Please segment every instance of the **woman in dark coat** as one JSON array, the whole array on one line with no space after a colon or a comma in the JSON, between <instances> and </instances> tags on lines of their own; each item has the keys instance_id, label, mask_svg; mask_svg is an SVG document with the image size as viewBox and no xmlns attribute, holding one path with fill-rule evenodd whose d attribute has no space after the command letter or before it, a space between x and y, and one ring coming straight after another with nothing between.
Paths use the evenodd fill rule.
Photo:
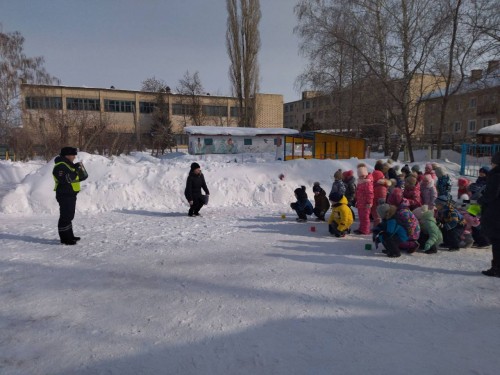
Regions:
<instances>
[{"instance_id":1,"label":"woman in dark coat","mask_svg":"<svg viewBox=\"0 0 500 375\"><path fill-rule=\"evenodd\" d=\"M492 246L492 263L491 268L485 271L482 271L483 274L489 276L500 277L500 151L491 158L492 168L487 176L486 186L479 200L481 207L481 225L483 233L490 239Z\"/></svg>"},{"instance_id":2,"label":"woman in dark coat","mask_svg":"<svg viewBox=\"0 0 500 375\"><path fill-rule=\"evenodd\" d=\"M201 172L201 166L197 163L192 163L191 166L190 172L187 179L185 191L185 196L191 206L188 212L188 216L199 216L199 212L203 205L208 203L209 190L208 189L205 181L204 176ZM202 195L202 188L206 195Z\"/></svg>"}]
</instances>

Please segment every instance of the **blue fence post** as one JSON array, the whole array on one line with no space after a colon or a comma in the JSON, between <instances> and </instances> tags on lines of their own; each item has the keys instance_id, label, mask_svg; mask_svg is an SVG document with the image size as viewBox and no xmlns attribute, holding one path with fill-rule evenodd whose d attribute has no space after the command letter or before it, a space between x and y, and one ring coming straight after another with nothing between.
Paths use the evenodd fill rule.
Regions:
<instances>
[{"instance_id":1,"label":"blue fence post","mask_svg":"<svg viewBox=\"0 0 500 375\"><path fill-rule=\"evenodd\" d=\"M465 175L465 169L467 153L468 149L468 145L466 144L462 144L461 155L461 162L460 175Z\"/></svg>"}]
</instances>

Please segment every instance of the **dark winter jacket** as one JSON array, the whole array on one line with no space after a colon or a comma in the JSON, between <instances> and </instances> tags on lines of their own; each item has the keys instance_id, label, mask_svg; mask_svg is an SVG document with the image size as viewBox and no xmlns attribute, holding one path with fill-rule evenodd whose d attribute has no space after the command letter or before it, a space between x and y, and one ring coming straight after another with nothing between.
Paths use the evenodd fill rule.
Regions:
<instances>
[{"instance_id":1,"label":"dark winter jacket","mask_svg":"<svg viewBox=\"0 0 500 375\"><path fill-rule=\"evenodd\" d=\"M481 225L483 233L490 238L500 239L500 166L496 165L488 174L486 186L478 202L481 204Z\"/></svg>"},{"instance_id":2,"label":"dark winter jacket","mask_svg":"<svg viewBox=\"0 0 500 375\"><path fill-rule=\"evenodd\" d=\"M326 213L330 207L330 203L327 197L326 198L326 193L324 189L320 188L319 194L315 194L314 197L315 203L315 207L318 211L319 212Z\"/></svg>"},{"instance_id":3,"label":"dark winter jacket","mask_svg":"<svg viewBox=\"0 0 500 375\"><path fill-rule=\"evenodd\" d=\"M356 181L354 176L350 176L343 181L346 188L345 190L345 194L344 194L347 200L350 205L354 205L355 203L356 185Z\"/></svg>"},{"instance_id":4,"label":"dark winter jacket","mask_svg":"<svg viewBox=\"0 0 500 375\"><path fill-rule=\"evenodd\" d=\"M291 204L291 208L297 211L298 212L302 212L308 214L306 215L311 215L313 212L313 207L311 203L308 198L307 194L304 187L300 188L296 188L294 192L297 198L296 202Z\"/></svg>"},{"instance_id":5,"label":"dark winter jacket","mask_svg":"<svg viewBox=\"0 0 500 375\"><path fill-rule=\"evenodd\" d=\"M465 227L465 221L463 217L455 207L451 201L446 204L442 205L437 212L437 221L443 225L443 229L448 231L453 229L458 226Z\"/></svg>"},{"instance_id":6,"label":"dark winter jacket","mask_svg":"<svg viewBox=\"0 0 500 375\"><path fill-rule=\"evenodd\" d=\"M334 180L329 196L330 201L332 198L332 194L334 193L338 193L342 195L345 195L346 191L346 187L343 181L341 180Z\"/></svg>"},{"instance_id":7,"label":"dark winter jacket","mask_svg":"<svg viewBox=\"0 0 500 375\"><path fill-rule=\"evenodd\" d=\"M192 201L202 196L202 188L205 194L209 195L209 191L202 173L198 174L198 175L191 171L187 179L185 191L184 193L187 200Z\"/></svg>"},{"instance_id":8,"label":"dark winter jacket","mask_svg":"<svg viewBox=\"0 0 500 375\"><path fill-rule=\"evenodd\" d=\"M54 161L56 165L55 166L52 173L56 182L56 197L67 196L76 196L79 192L74 190L74 185L80 181L84 181L87 177L87 173L82 170L80 163L74 163L65 157L57 156Z\"/></svg>"},{"instance_id":9,"label":"dark winter jacket","mask_svg":"<svg viewBox=\"0 0 500 375\"><path fill-rule=\"evenodd\" d=\"M449 175L444 175L440 177L439 177L437 181L436 187L438 195L439 196L446 195L451 197L451 181Z\"/></svg>"}]
</instances>

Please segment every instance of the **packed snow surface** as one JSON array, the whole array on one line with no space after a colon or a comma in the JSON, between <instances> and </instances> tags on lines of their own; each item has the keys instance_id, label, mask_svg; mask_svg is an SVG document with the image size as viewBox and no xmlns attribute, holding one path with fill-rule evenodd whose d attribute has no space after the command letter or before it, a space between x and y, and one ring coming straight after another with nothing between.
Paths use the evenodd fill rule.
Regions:
<instances>
[{"instance_id":1,"label":"packed snow surface","mask_svg":"<svg viewBox=\"0 0 500 375\"><path fill-rule=\"evenodd\" d=\"M479 271L489 266L491 249L471 249L427 255L420 252L391 260L378 250L365 250L365 244L371 243L371 236L330 237L325 223L297 223L289 205L295 188L304 184L312 200L312 183L318 180L328 193L336 169L355 169L359 160L318 160L274 161L274 155L217 155L200 158L179 153L156 159L144 153L112 158L80 153L77 160L83 161L90 175L78 197L74 230L83 239L75 246L60 245L57 236L58 209L53 190L52 162L13 163L0 161L0 282L0 374L431 374L497 374L500 367L500 279L482 276ZM209 205L201 210L202 217L189 218L183 192L190 164L195 161L201 165L211 194ZM456 182L459 166L450 161L441 161ZM426 155L416 154L423 170ZM372 168L376 159L364 160Z\"/></svg>"}]
</instances>

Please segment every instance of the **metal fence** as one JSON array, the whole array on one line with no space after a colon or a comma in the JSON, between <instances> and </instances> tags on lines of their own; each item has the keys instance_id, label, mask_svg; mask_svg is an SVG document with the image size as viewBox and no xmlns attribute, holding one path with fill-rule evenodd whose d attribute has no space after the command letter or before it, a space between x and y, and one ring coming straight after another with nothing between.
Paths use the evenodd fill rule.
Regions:
<instances>
[{"instance_id":1,"label":"metal fence","mask_svg":"<svg viewBox=\"0 0 500 375\"><path fill-rule=\"evenodd\" d=\"M484 166L489 166L491 163L491 156L496 153L500 151L500 144L462 144L461 151L461 165L460 174L468 176L478 176L480 168Z\"/></svg>"}]
</instances>

